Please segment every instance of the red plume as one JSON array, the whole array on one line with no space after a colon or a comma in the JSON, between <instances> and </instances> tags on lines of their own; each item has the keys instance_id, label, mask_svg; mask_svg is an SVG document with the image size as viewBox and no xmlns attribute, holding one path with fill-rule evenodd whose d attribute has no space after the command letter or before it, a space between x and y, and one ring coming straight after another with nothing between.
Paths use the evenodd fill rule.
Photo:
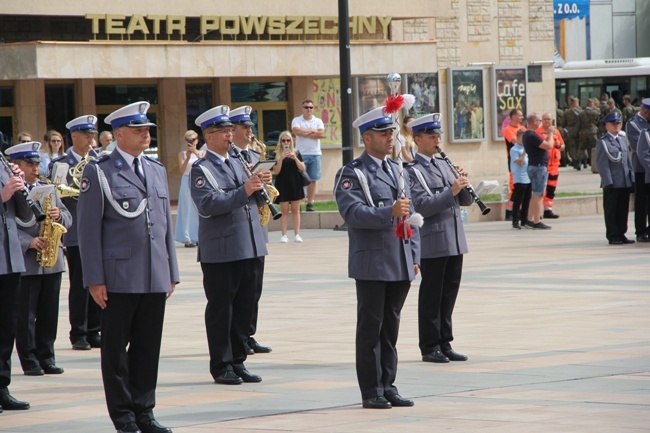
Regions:
<instances>
[{"instance_id":1,"label":"red plume","mask_svg":"<svg viewBox=\"0 0 650 433\"><path fill-rule=\"evenodd\" d=\"M401 239L405 239L405 234L404 225L405 223L403 219L400 219L395 230L396 236ZM412 236L412 230L411 226L407 223L406 222L407 226L406 235L406 239L410 239Z\"/></svg>"},{"instance_id":2,"label":"red plume","mask_svg":"<svg viewBox=\"0 0 650 433\"><path fill-rule=\"evenodd\" d=\"M385 105L385 112L388 114L396 113L403 105L404 99L402 95L392 96L394 95L390 95L386 98Z\"/></svg>"}]
</instances>

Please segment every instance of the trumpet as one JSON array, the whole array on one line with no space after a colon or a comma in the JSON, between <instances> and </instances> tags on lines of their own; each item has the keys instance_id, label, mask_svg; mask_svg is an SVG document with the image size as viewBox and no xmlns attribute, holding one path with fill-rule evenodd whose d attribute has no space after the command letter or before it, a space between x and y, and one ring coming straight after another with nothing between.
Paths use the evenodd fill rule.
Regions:
<instances>
[{"instance_id":1,"label":"trumpet","mask_svg":"<svg viewBox=\"0 0 650 433\"><path fill-rule=\"evenodd\" d=\"M486 205L482 201L476 193L470 183L465 188L479 207L481 211L482 215L486 215L490 213L491 209ZM458 180L462 175L455 166L452 162L442 150L439 146L436 146L436 149L442 158L448 165L454 175Z\"/></svg>"},{"instance_id":2,"label":"trumpet","mask_svg":"<svg viewBox=\"0 0 650 433\"><path fill-rule=\"evenodd\" d=\"M259 195L264 201L266 206L270 212L274 221L282 217L282 213L275 208L270 197L265 189L261 189L263 190L256 191L254 195ZM250 178L254 175L250 169L247 162L239 150L234 144L235 143L230 142L230 149L233 153L239 160L241 164L247 177Z\"/></svg>"},{"instance_id":3,"label":"trumpet","mask_svg":"<svg viewBox=\"0 0 650 433\"><path fill-rule=\"evenodd\" d=\"M29 206L38 222L45 220L46 216L43 212L41 207L38 203L31 200L28 196L28 187L24 179L21 178L24 188L19 191L22 196L24 197L27 204ZM16 176L16 174L13 170L4 156L0 152L0 162L8 175L10 177Z\"/></svg>"}]
</instances>

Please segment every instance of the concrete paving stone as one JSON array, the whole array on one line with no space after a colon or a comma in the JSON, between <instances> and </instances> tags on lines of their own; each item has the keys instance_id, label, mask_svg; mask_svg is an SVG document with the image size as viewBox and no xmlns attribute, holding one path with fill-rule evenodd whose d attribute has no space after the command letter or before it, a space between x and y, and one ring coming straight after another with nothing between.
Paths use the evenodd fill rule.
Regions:
<instances>
[{"instance_id":1,"label":"concrete paving stone","mask_svg":"<svg viewBox=\"0 0 650 433\"><path fill-rule=\"evenodd\" d=\"M269 244L257 339L274 351L249 357L247 367L264 378L262 383L227 387L213 383L209 372L204 320L205 298L196 250L177 248L182 281L167 305L155 416L176 433L204 432L237 433L297 432L302 433L407 432L561 432L574 433L647 432L650 424L650 314L650 299L645 272L650 245L608 246L601 215L554 219L552 231L512 231L505 221L466 224L470 253L465 256L464 275L454 317L455 349L470 356L470 361L440 365L421 362L417 333L417 296L419 279L414 282L403 310L398 349L400 360L397 382L401 395L415 399L415 407L382 411L362 409L355 375L354 336L356 309L354 282L347 278L347 234L328 230L304 230L304 244ZM67 370L62 376L24 377L14 352L11 393L32 403L32 410L0 413L0 433L17 433L114 431L105 408L98 351L79 352L71 350L67 337L67 279L64 275L60 307L57 363Z\"/></svg>"}]
</instances>

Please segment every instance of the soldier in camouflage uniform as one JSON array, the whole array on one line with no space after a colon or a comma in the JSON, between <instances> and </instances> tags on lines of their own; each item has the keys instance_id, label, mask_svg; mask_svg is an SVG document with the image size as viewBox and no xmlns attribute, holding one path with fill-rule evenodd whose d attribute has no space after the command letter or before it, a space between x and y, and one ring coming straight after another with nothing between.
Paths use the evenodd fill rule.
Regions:
<instances>
[{"instance_id":1,"label":"soldier in camouflage uniform","mask_svg":"<svg viewBox=\"0 0 650 433\"><path fill-rule=\"evenodd\" d=\"M637 112L635 108L632 104L630 95L624 95L623 100L624 107L622 110L622 117L623 125L627 125L627 122L633 118Z\"/></svg>"},{"instance_id":2,"label":"soldier in camouflage uniform","mask_svg":"<svg viewBox=\"0 0 650 433\"><path fill-rule=\"evenodd\" d=\"M580 163L585 169L589 163L591 149L594 148L598 138L598 126L601 120L600 111L597 107L598 101L594 98L588 100L586 108L580 113L578 121L579 149L578 153L580 158Z\"/></svg>"},{"instance_id":3,"label":"soldier in camouflage uniform","mask_svg":"<svg viewBox=\"0 0 650 433\"><path fill-rule=\"evenodd\" d=\"M578 127L579 115L582 110L579 105L579 99L572 95L567 98L569 106L564 112L563 121L563 125L567 132L565 142L567 146L567 152L571 160L573 167L580 171L579 159L580 161L579 148L579 140Z\"/></svg>"}]
</instances>

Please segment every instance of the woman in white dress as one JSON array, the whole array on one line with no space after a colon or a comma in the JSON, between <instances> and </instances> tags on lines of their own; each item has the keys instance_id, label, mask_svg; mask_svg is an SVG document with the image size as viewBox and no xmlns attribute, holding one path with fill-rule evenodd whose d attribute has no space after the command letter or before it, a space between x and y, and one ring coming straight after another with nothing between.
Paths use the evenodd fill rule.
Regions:
<instances>
[{"instance_id":1,"label":"woman in white dress","mask_svg":"<svg viewBox=\"0 0 650 433\"><path fill-rule=\"evenodd\" d=\"M179 166L179 170L182 176L178 199L178 205L175 232L175 240L183 244L189 248L196 247L198 240L198 213L192 201L190 193L189 176L192 165L195 161L203 156L203 152L196 148L199 142L197 133L193 130L188 130L184 135L185 144L183 144L184 150L178 153Z\"/></svg>"}]
</instances>

